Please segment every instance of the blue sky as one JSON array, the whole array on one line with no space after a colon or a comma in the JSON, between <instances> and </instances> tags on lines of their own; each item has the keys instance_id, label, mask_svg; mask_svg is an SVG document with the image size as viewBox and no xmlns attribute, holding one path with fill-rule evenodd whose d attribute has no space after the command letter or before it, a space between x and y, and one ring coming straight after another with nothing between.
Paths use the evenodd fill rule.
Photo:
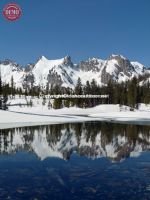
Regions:
<instances>
[{"instance_id":1,"label":"blue sky","mask_svg":"<svg viewBox=\"0 0 150 200\"><path fill-rule=\"evenodd\" d=\"M104 59L113 53L117 54L121 54L132 60L137 60L150 67L150 0L43 0L13 0L22 7L23 15L21 19L15 22L10 22L4 19L2 15L2 10L4 5L13 1L1 0L0 5L1 14L0 17L0 60L7 58L17 61L19 63L24 65L30 62L35 62L41 55L45 55L47 58L52 59L64 57L66 55L70 55L75 63L76 62L86 59L89 57L98 57Z\"/></svg>"}]
</instances>

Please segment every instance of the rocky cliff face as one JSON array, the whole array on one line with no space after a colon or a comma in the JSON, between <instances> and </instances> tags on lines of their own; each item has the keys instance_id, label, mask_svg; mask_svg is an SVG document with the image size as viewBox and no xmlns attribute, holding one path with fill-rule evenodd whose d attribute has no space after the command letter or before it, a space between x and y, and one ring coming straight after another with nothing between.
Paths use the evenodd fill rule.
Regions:
<instances>
[{"instance_id":1,"label":"rocky cliff face","mask_svg":"<svg viewBox=\"0 0 150 200\"><path fill-rule=\"evenodd\" d=\"M79 69L86 72L90 71L94 72L98 72L96 73L100 72L101 69L104 64L105 61L95 58L91 58L93 59L90 59L86 61L81 61L79 65Z\"/></svg>"},{"instance_id":2,"label":"rocky cliff face","mask_svg":"<svg viewBox=\"0 0 150 200\"><path fill-rule=\"evenodd\" d=\"M119 82L125 81L129 79L133 78L133 76L137 76L141 74L139 71L137 72L134 67L128 59L120 55L111 55L107 60L102 71L102 82L107 85L108 81L113 80ZM143 72L144 74L144 69Z\"/></svg>"}]
</instances>

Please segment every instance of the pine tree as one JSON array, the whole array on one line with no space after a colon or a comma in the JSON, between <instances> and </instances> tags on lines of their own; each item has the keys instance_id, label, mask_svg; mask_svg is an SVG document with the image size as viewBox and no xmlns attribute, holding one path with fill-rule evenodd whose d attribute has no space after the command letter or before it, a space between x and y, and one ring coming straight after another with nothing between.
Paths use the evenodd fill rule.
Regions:
<instances>
[{"instance_id":1,"label":"pine tree","mask_svg":"<svg viewBox=\"0 0 150 200\"><path fill-rule=\"evenodd\" d=\"M68 108L70 107L70 99L66 99L65 101L64 99L64 106Z\"/></svg>"},{"instance_id":2,"label":"pine tree","mask_svg":"<svg viewBox=\"0 0 150 200\"><path fill-rule=\"evenodd\" d=\"M78 78L77 83L75 89L75 94L78 95L82 95L82 85L81 80L82 79Z\"/></svg>"},{"instance_id":3,"label":"pine tree","mask_svg":"<svg viewBox=\"0 0 150 200\"><path fill-rule=\"evenodd\" d=\"M86 84L84 88L83 88L85 96L87 94L91 94L91 86L89 81L86 81Z\"/></svg>"},{"instance_id":4,"label":"pine tree","mask_svg":"<svg viewBox=\"0 0 150 200\"><path fill-rule=\"evenodd\" d=\"M46 98L44 94L42 104L44 107L46 103Z\"/></svg>"},{"instance_id":5,"label":"pine tree","mask_svg":"<svg viewBox=\"0 0 150 200\"><path fill-rule=\"evenodd\" d=\"M51 109L52 107L50 100L49 99L48 105L48 109Z\"/></svg>"},{"instance_id":6,"label":"pine tree","mask_svg":"<svg viewBox=\"0 0 150 200\"><path fill-rule=\"evenodd\" d=\"M149 80L146 85L144 87L144 102L145 104L149 104L150 102L150 85Z\"/></svg>"},{"instance_id":7,"label":"pine tree","mask_svg":"<svg viewBox=\"0 0 150 200\"><path fill-rule=\"evenodd\" d=\"M137 102L137 79L134 77L128 84L128 95L127 93L128 105L132 108L136 108Z\"/></svg>"},{"instance_id":8,"label":"pine tree","mask_svg":"<svg viewBox=\"0 0 150 200\"><path fill-rule=\"evenodd\" d=\"M107 87L107 91L106 92L109 96L109 102L107 103L112 104L113 102L113 82L110 80L108 83Z\"/></svg>"},{"instance_id":9,"label":"pine tree","mask_svg":"<svg viewBox=\"0 0 150 200\"><path fill-rule=\"evenodd\" d=\"M75 94L78 95L82 95L83 94L82 91L83 93L82 88L81 79L79 78L78 77L77 83L75 89ZM83 100L79 98L78 98L74 100L76 105L79 107L83 107Z\"/></svg>"},{"instance_id":10,"label":"pine tree","mask_svg":"<svg viewBox=\"0 0 150 200\"><path fill-rule=\"evenodd\" d=\"M0 95L2 95L2 84L1 73L1 69L0 71Z\"/></svg>"},{"instance_id":11,"label":"pine tree","mask_svg":"<svg viewBox=\"0 0 150 200\"><path fill-rule=\"evenodd\" d=\"M49 93L49 83L47 81L46 88L46 95L50 94Z\"/></svg>"},{"instance_id":12,"label":"pine tree","mask_svg":"<svg viewBox=\"0 0 150 200\"><path fill-rule=\"evenodd\" d=\"M57 99L58 98L54 99L53 106L54 109L59 109L63 107L62 103L62 99L59 98Z\"/></svg>"},{"instance_id":13,"label":"pine tree","mask_svg":"<svg viewBox=\"0 0 150 200\"><path fill-rule=\"evenodd\" d=\"M53 88L53 92L51 92L55 95L63 94L62 93L62 89L59 85L55 85Z\"/></svg>"},{"instance_id":14,"label":"pine tree","mask_svg":"<svg viewBox=\"0 0 150 200\"><path fill-rule=\"evenodd\" d=\"M11 78L11 95L14 96L14 79L12 75Z\"/></svg>"},{"instance_id":15,"label":"pine tree","mask_svg":"<svg viewBox=\"0 0 150 200\"><path fill-rule=\"evenodd\" d=\"M28 78L26 74L25 79L25 96L29 95L28 94L28 88L27 84Z\"/></svg>"},{"instance_id":16,"label":"pine tree","mask_svg":"<svg viewBox=\"0 0 150 200\"><path fill-rule=\"evenodd\" d=\"M96 82L95 79L92 79L91 84L91 94L95 95L98 94L98 87Z\"/></svg>"},{"instance_id":17,"label":"pine tree","mask_svg":"<svg viewBox=\"0 0 150 200\"><path fill-rule=\"evenodd\" d=\"M91 94L91 86L89 81L87 81L86 84L83 89L85 95ZM87 107L91 107L92 105L92 100L87 98L87 99L84 100L84 107L86 108Z\"/></svg>"},{"instance_id":18,"label":"pine tree","mask_svg":"<svg viewBox=\"0 0 150 200\"><path fill-rule=\"evenodd\" d=\"M32 108L33 105L33 102L31 98L29 104Z\"/></svg>"}]
</instances>

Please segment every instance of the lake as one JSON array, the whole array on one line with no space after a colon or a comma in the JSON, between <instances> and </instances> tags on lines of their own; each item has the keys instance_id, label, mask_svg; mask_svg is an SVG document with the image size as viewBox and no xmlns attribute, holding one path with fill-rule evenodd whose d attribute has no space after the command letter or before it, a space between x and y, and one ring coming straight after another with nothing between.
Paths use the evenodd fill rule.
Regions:
<instances>
[{"instance_id":1,"label":"lake","mask_svg":"<svg viewBox=\"0 0 150 200\"><path fill-rule=\"evenodd\" d=\"M99 200L124 200L128 199L135 200L150 200L150 126L147 125L120 124L101 122L89 122L87 123L78 123L54 125L29 127L0 130L0 200L10 199L15 200L63 200L86 200L90 199Z\"/></svg>"}]
</instances>

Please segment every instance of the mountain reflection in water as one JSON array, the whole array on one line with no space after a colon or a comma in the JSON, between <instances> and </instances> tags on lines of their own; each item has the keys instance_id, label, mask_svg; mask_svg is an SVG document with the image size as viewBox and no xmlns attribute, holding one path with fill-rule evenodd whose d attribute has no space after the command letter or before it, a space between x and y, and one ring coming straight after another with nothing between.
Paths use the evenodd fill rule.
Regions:
<instances>
[{"instance_id":1,"label":"mountain reflection in water","mask_svg":"<svg viewBox=\"0 0 150 200\"><path fill-rule=\"evenodd\" d=\"M0 130L0 154L13 154L17 152L22 151L32 152L36 155L42 160L47 158L52 157L60 158L65 160L69 160L72 154L75 152L79 155L94 159L98 158L105 157L113 161L121 161L129 157L135 157L139 156L141 152L145 151L150 149L150 126L124 125L118 124L104 123L100 123L92 122L90 123L82 123L66 124L43 126L31 127L8 129L4 130Z\"/></svg>"}]
</instances>

